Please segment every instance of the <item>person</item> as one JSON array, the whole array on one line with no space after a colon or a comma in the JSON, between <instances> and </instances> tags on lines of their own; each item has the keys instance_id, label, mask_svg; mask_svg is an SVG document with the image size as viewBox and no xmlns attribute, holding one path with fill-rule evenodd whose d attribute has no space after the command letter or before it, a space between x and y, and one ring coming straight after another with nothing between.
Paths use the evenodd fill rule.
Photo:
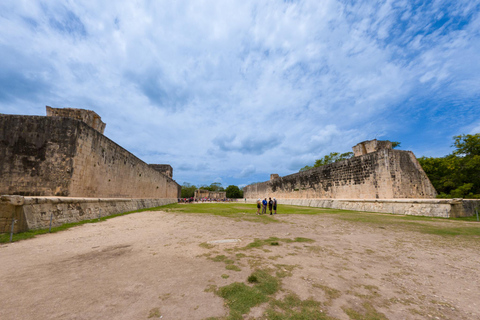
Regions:
<instances>
[{"instance_id":1,"label":"person","mask_svg":"<svg viewBox=\"0 0 480 320\"><path fill-rule=\"evenodd\" d=\"M277 214L277 202L276 198L273 198L273 206L274 214Z\"/></svg>"},{"instance_id":2,"label":"person","mask_svg":"<svg viewBox=\"0 0 480 320\"><path fill-rule=\"evenodd\" d=\"M264 198L264 200L262 202L263 206L262 207L262 214L266 214L267 202L266 198Z\"/></svg>"},{"instance_id":3,"label":"person","mask_svg":"<svg viewBox=\"0 0 480 320\"><path fill-rule=\"evenodd\" d=\"M270 210L270 215L272 215L272 211L273 203L272 198L270 197L268 202L269 212Z\"/></svg>"},{"instance_id":4,"label":"person","mask_svg":"<svg viewBox=\"0 0 480 320\"><path fill-rule=\"evenodd\" d=\"M257 215L261 215L260 214L261 201L260 197L257 201Z\"/></svg>"}]
</instances>

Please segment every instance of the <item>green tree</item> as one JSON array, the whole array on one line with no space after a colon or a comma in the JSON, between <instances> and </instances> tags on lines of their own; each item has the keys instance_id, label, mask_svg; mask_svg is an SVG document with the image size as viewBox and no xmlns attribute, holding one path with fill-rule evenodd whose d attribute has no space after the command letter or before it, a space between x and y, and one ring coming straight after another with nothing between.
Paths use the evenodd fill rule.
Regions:
<instances>
[{"instance_id":1,"label":"green tree","mask_svg":"<svg viewBox=\"0 0 480 320\"><path fill-rule=\"evenodd\" d=\"M225 191L221 184L222 183L217 182L213 182L215 183L211 183L208 187L207 185L203 185L199 188L206 190L214 192L223 191Z\"/></svg>"},{"instance_id":2,"label":"green tree","mask_svg":"<svg viewBox=\"0 0 480 320\"><path fill-rule=\"evenodd\" d=\"M391 141L392 145L392 149L399 148L401 144L401 142L393 141Z\"/></svg>"},{"instance_id":3,"label":"green tree","mask_svg":"<svg viewBox=\"0 0 480 320\"><path fill-rule=\"evenodd\" d=\"M453 146L456 148L453 153L444 157L435 158L433 157L422 157L418 159L423 169L439 194L439 197L448 198L480 198L480 133L470 135L459 135L453 137L454 142Z\"/></svg>"},{"instance_id":4,"label":"green tree","mask_svg":"<svg viewBox=\"0 0 480 320\"><path fill-rule=\"evenodd\" d=\"M230 185L225 189L226 193L226 197L229 198L243 198L243 192L238 186L232 185Z\"/></svg>"},{"instance_id":5,"label":"green tree","mask_svg":"<svg viewBox=\"0 0 480 320\"><path fill-rule=\"evenodd\" d=\"M181 187L181 198L188 198L193 197L195 192L197 189L195 185L191 185L190 183L186 182L184 182Z\"/></svg>"},{"instance_id":6,"label":"green tree","mask_svg":"<svg viewBox=\"0 0 480 320\"><path fill-rule=\"evenodd\" d=\"M331 152L330 154L326 155L322 158L316 160L313 166L308 166L308 165L300 169L300 172L308 170L325 165L333 163L351 158L354 155L353 152L340 153L336 152Z\"/></svg>"}]
</instances>

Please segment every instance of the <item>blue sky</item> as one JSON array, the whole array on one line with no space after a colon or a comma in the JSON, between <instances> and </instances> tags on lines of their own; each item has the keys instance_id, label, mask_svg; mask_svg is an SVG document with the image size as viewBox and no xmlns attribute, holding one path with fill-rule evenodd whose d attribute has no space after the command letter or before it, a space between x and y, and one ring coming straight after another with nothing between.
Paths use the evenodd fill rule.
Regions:
<instances>
[{"instance_id":1,"label":"blue sky","mask_svg":"<svg viewBox=\"0 0 480 320\"><path fill-rule=\"evenodd\" d=\"M241 185L268 180L270 173L289 174L333 151L346 152L359 142L376 138L401 141L401 149L411 150L418 156L442 156L451 152L452 135L480 133L480 1L350 1L346 0L264 1L187 1L35 1L5 0L0 2L0 113L11 114L45 115L45 106L82 108L96 111L107 124L105 135L148 163L167 163L172 165L176 182L199 185L220 182L225 187L231 184Z\"/></svg>"}]
</instances>

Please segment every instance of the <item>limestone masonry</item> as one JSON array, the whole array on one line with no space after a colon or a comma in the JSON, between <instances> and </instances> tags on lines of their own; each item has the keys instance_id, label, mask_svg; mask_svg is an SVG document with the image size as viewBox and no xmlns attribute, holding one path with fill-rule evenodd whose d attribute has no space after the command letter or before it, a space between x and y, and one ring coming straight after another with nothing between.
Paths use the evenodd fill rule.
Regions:
<instances>
[{"instance_id":1,"label":"limestone masonry","mask_svg":"<svg viewBox=\"0 0 480 320\"><path fill-rule=\"evenodd\" d=\"M168 165L149 165L144 162L102 134L105 125L94 111L75 109L55 109L47 107L48 116L0 115L0 195L7 195L118 198L178 198L180 194L180 187L172 178L172 168Z\"/></svg>"},{"instance_id":2,"label":"limestone masonry","mask_svg":"<svg viewBox=\"0 0 480 320\"><path fill-rule=\"evenodd\" d=\"M194 194L194 198L197 199L207 198L208 199L225 199L226 197L226 192L220 192L222 191L217 192L201 189L197 189Z\"/></svg>"},{"instance_id":3,"label":"limestone masonry","mask_svg":"<svg viewBox=\"0 0 480 320\"><path fill-rule=\"evenodd\" d=\"M251 199L256 198L275 197L279 199L403 199L407 198L424 199L430 199L436 197L436 191L412 152L408 151L393 150L390 141L382 141L372 140L359 143L353 147L355 156L349 159L282 177L272 174L270 181L249 185L244 188L245 197Z\"/></svg>"}]
</instances>

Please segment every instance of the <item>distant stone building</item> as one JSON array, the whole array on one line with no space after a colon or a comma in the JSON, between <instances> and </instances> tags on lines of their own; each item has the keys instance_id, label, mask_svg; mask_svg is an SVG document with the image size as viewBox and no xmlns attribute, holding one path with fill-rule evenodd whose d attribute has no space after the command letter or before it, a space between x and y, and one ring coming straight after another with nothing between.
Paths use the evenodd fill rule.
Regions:
<instances>
[{"instance_id":1,"label":"distant stone building","mask_svg":"<svg viewBox=\"0 0 480 320\"><path fill-rule=\"evenodd\" d=\"M225 199L226 197L226 192L221 191L217 192L207 190L203 189L197 189L194 194L194 198L197 199L207 198L208 199Z\"/></svg>"},{"instance_id":2,"label":"distant stone building","mask_svg":"<svg viewBox=\"0 0 480 320\"><path fill-rule=\"evenodd\" d=\"M415 157L411 151L393 150L391 142L387 141L370 140L362 142L353 147L355 157L345 160L282 177L272 174L269 181L249 185L243 188L245 197L250 199L255 198L274 197L286 199L308 199L312 198L339 199L383 199L416 198L430 199L436 197L436 191Z\"/></svg>"},{"instance_id":3,"label":"distant stone building","mask_svg":"<svg viewBox=\"0 0 480 320\"><path fill-rule=\"evenodd\" d=\"M172 178L172 168L168 165L149 165L103 135L105 125L94 111L79 109L55 109L47 106L47 116L0 115L0 195L88 197L109 198L178 198L180 194L180 187Z\"/></svg>"}]
</instances>

